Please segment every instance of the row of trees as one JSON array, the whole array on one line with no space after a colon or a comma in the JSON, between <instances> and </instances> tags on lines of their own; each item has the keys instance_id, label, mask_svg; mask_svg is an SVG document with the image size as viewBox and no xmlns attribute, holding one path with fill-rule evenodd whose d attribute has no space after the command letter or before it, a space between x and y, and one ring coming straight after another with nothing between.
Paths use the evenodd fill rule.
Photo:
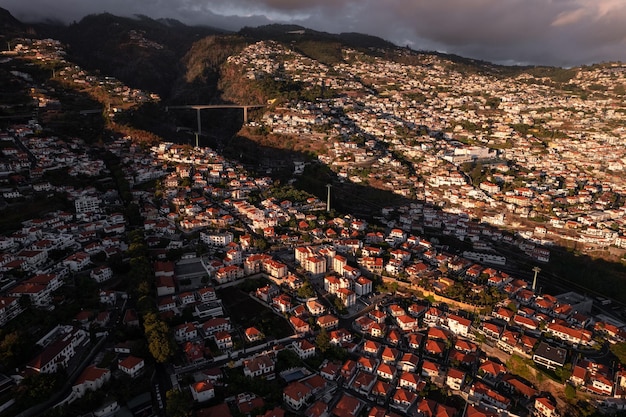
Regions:
<instances>
[{"instance_id":1,"label":"row of trees","mask_svg":"<svg viewBox=\"0 0 626 417\"><path fill-rule=\"evenodd\" d=\"M144 333L148 343L149 351L157 362L164 363L174 354L175 345L171 337L168 324L159 318L156 311L154 296L154 277L152 268L149 261L149 256L142 229L138 229L129 233L129 248L128 253L130 257L129 289L138 300L137 307L143 318Z\"/></svg>"},{"instance_id":2,"label":"row of trees","mask_svg":"<svg viewBox=\"0 0 626 417\"><path fill-rule=\"evenodd\" d=\"M144 330L148 345L149 350L154 359L159 363L165 363L173 354L175 350L175 345L171 337L168 324L159 318L155 312L150 311L144 314L143 319Z\"/></svg>"}]
</instances>

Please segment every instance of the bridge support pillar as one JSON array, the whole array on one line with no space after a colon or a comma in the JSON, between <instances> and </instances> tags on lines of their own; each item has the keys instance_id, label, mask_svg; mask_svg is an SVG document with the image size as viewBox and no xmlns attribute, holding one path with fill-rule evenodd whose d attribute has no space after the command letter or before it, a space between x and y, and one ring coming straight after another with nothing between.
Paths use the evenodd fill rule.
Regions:
<instances>
[{"instance_id":1,"label":"bridge support pillar","mask_svg":"<svg viewBox=\"0 0 626 417\"><path fill-rule=\"evenodd\" d=\"M248 117L248 107L244 106L243 107L243 120L244 124L247 123Z\"/></svg>"},{"instance_id":2,"label":"bridge support pillar","mask_svg":"<svg viewBox=\"0 0 626 417\"><path fill-rule=\"evenodd\" d=\"M201 109L199 108L197 108L197 134L200 135L201 133Z\"/></svg>"}]
</instances>

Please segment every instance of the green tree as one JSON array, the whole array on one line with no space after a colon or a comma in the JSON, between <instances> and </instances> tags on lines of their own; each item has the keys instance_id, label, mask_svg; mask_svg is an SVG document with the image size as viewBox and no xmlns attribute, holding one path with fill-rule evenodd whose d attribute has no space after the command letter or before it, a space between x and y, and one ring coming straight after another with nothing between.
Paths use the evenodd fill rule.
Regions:
<instances>
[{"instance_id":1,"label":"green tree","mask_svg":"<svg viewBox=\"0 0 626 417\"><path fill-rule=\"evenodd\" d=\"M387 291L394 295L397 293L399 286L398 282L396 281L391 282L386 284Z\"/></svg>"},{"instance_id":2,"label":"green tree","mask_svg":"<svg viewBox=\"0 0 626 417\"><path fill-rule=\"evenodd\" d=\"M174 353L174 344L170 336L169 326L163 321L159 319L154 312L149 312L144 315L144 329L148 344L149 351L155 360L160 363L166 362Z\"/></svg>"},{"instance_id":3,"label":"green tree","mask_svg":"<svg viewBox=\"0 0 626 417\"><path fill-rule=\"evenodd\" d=\"M50 374L42 373L31 375L26 377L15 390L15 397L17 404L24 406L31 406L39 403L49 398L52 394L60 389L63 383L64 377L61 373Z\"/></svg>"},{"instance_id":4,"label":"green tree","mask_svg":"<svg viewBox=\"0 0 626 417\"><path fill-rule=\"evenodd\" d=\"M316 345L318 350L323 354L328 351L331 347L330 340L330 338L325 328L322 328L320 332L318 334L316 338Z\"/></svg>"},{"instance_id":5,"label":"green tree","mask_svg":"<svg viewBox=\"0 0 626 417\"><path fill-rule=\"evenodd\" d=\"M346 310L345 306L343 302L339 297L335 296L333 297L332 298L332 302L334 306L339 313L344 313Z\"/></svg>"},{"instance_id":6,"label":"green tree","mask_svg":"<svg viewBox=\"0 0 626 417\"><path fill-rule=\"evenodd\" d=\"M311 285L307 280L298 290L297 293L298 297L305 299L310 298L315 296L315 292Z\"/></svg>"},{"instance_id":7,"label":"green tree","mask_svg":"<svg viewBox=\"0 0 626 417\"><path fill-rule=\"evenodd\" d=\"M571 377L572 373L572 364L568 362L565 366L561 367L557 367L555 370L555 374L559 380L563 383L564 383Z\"/></svg>"},{"instance_id":8,"label":"green tree","mask_svg":"<svg viewBox=\"0 0 626 417\"><path fill-rule=\"evenodd\" d=\"M24 352L29 351L28 346L26 343L26 335L22 334L18 331L14 331L3 335L2 339L0 342L0 362L6 367L10 369L14 368L22 362L24 358Z\"/></svg>"},{"instance_id":9,"label":"green tree","mask_svg":"<svg viewBox=\"0 0 626 417\"><path fill-rule=\"evenodd\" d=\"M300 358L297 353L292 350L288 349L284 349L279 352L277 356L276 371L281 373L281 371L299 366L302 363Z\"/></svg>"},{"instance_id":10,"label":"green tree","mask_svg":"<svg viewBox=\"0 0 626 417\"><path fill-rule=\"evenodd\" d=\"M191 406L193 402L191 396L187 391L183 392L177 389L173 389L166 392L166 415L169 417L188 417L192 415L191 410Z\"/></svg>"},{"instance_id":11,"label":"green tree","mask_svg":"<svg viewBox=\"0 0 626 417\"><path fill-rule=\"evenodd\" d=\"M253 245L261 251L266 251L269 247L269 245L266 239L262 238L255 238L253 241Z\"/></svg>"},{"instance_id":12,"label":"green tree","mask_svg":"<svg viewBox=\"0 0 626 417\"><path fill-rule=\"evenodd\" d=\"M154 359L159 363L166 363L173 354L172 344L168 335L161 332L153 334L150 338L149 343L149 350Z\"/></svg>"},{"instance_id":13,"label":"green tree","mask_svg":"<svg viewBox=\"0 0 626 417\"><path fill-rule=\"evenodd\" d=\"M619 342L621 343L612 344L610 347L611 352L617 357L621 364L625 365L626 363L626 342Z\"/></svg>"}]
</instances>

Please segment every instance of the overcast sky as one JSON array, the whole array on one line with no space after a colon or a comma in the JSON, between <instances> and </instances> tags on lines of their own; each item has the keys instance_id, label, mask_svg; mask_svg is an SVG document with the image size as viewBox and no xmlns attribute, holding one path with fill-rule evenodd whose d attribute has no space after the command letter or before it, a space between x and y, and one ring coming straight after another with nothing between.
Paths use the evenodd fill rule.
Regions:
<instances>
[{"instance_id":1,"label":"overcast sky","mask_svg":"<svg viewBox=\"0 0 626 417\"><path fill-rule=\"evenodd\" d=\"M414 49L434 50L501 63L543 64L567 66L606 61L626 61L626 0L0 0L0 4L21 21L53 19L69 22L80 19L87 14L105 12L126 16L141 14L156 18L174 18L191 25L201 24L221 28L235 30L245 25L254 26L271 23L292 23L315 29L334 33L345 32L358 32L376 35L402 46L409 45Z\"/></svg>"}]
</instances>

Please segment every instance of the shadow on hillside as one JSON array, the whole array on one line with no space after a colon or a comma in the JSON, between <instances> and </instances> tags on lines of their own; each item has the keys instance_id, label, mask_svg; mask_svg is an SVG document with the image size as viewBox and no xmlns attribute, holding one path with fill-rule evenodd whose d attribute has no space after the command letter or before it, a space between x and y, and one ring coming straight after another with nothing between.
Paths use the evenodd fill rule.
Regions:
<instances>
[{"instance_id":1,"label":"shadow on hillside","mask_svg":"<svg viewBox=\"0 0 626 417\"><path fill-rule=\"evenodd\" d=\"M409 204L409 200L390 191L378 189L364 185L347 182L339 179L336 174L325 165L317 161L313 153L283 149L263 145L245 136L236 135L226 143L223 149L224 156L240 161L245 167L261 175L268 175L285 183L295 178L294 185L326 201L328 189L326 185L331 184L331 208L371 220L374 215L380 215L381 209L393 205L402 205ZM293 176L295 161L307 163L303 175Z\"/></svg>"},{"instance_id":2,"label":"shadow on hillside","mask_svg":"<svg viewBox=\"0 0 626 417\"><path fill-rule=\"evenodd\" d=\"M236 110L212 110L203 115L203 131L211 131L212 135L202 135L199 145L211 147L228 158L239 162L256 175L268 175L284 184L294 179L295 186L312 194L326 202L327 184L331 184L331 207L339 212L348 213L372 221L375 216L381 216L381 208L404 206L416 201L405 198L390 191L382 190L366 185L342 181L326 165L319 163L312 153L290 150L261 144L251 138L236 134L229 136L230 132L242 127L241 112ZM498 250L507 256L507 270L511 275L531 281L533 277L532 267L541 267L537 288L548 294L559 294L572 290L590 297L608 297L618 302L614 308L616 314L621 315L626 305L626 266L620 263L596 259L580 253L574 248L556 247L550 248L551 260L548 264L538 262L523 253L517 246L498 243ZM453 237L444 235L437 229L426 229L423 233L419 230L411 231L429 238L436 237L444 245L449 245L451 249L471 250L471 245ZM170 131L162 137L175 142L193 144L196 136L189 133ZM195 127L195 111L185 109L186 114L176 114L176 124ZM294 161L307 162L306 168L303 175L293 177ZM524 240L520 237L514 237L517 242ZM513 235L505 230L501 230L504 234Z\"/></svg>"},{"instance_id":3,"label":"shadow on hillside","mask_svg":"<svg viewBox=\"0 0 626 417\"><path fill-rule=\"evenodd\" d=\"M332 184L331 207L340 212L349 213L372 222L373 216L381 216L381 208L406 205L413 201L388 191L378 189L365 185L339 181L335 173L326 166L320 163L309 153L292 151L264 146L244 136L234 136L222 150L226 157L240 161L243 165L261 175L266 174L285 182L293 177L293 161L305 161L309 163L302 176L296 177L295 186L313 194L326 202L327 184ZM537 288L548 294L557 294L572 291L591 297L608 297L617 301L617 305L613 307L618 315L623 314L626 300L626 265L597 258L582 254L573 248L557 247L550 248L551 258L549 263L538 262L526 255L516 246L498 243L498 249L507 256L507 270L518 269L512 275L532 281L533 275L532 268L539 265L540 269ZM440 230L427 230L423 234L428 237L436 236L442 244L449 243L451 248L471 248L466 241L460 241L454 237L442 235ZM515 236L515 241L520 242L525 240ZM511 235L507 230L500 230L506 234Z\"/></svg>"}]
</instances>

